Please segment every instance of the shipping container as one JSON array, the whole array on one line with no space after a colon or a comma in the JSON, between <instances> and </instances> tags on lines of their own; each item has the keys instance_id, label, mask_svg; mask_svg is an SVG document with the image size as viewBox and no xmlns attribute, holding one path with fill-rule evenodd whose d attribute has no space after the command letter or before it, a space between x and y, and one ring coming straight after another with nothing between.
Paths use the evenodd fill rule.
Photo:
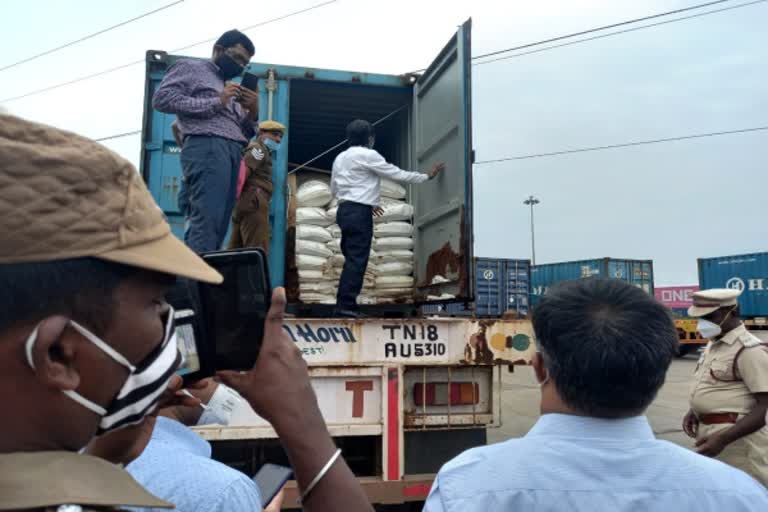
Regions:
<instances>
[{"instance_id":1,"label":"shipping container","mask_svg":"<svg viewBox=\"0 0 768 512\"><path fill-rule=\"evenodd\" d=\"M698 259L699 285L701 289L718 288L730 288L742 291L739 302L741 316L745 318L768 317L768 252Z\"/></svg>"},{"instance_id":2,"label":"shipping container","mask_svg":"<svg viewBox=\"0 0 768 512\"><path fill-rule=\"evenodd\" d=\"M422 313L427 315L492 317L497 317L509 312L513 312L519 317L526 317L529 311L530 283L530 260L483 258L476 258L474 268L475 279L474 301L470 303L462 302L453 302L426 305L421 308Z\"/></svg>"},{"instance_id":3,"label":"shipping container","mask_svg":"<svg viewBox=\"0 0 768 512\"><path fill-rule=\"evenodd\" d=\"M275 189L271 203L272 240L269 261L272 284L287 286L291 298L291 285L297 285L294 250L295 234L295 202L290 200L303 178L291 173L300 167L304 173L330 169L334 158L345 149L345 127L352 119L363 118L376 123L376 149L389 161L405 169L426 171L436 160L446 162L446 171L437 179L409 188L407 200L414 207L415 297L417 302L426 301L427 296L449 295L471 302L474 289L472 211L471 62L470 36L471 24L468 20L458 31L422 74L387 75L258 63L250 63L245 71L259 76L260 119L274 119L288 127L279 152L275 155L273 173ZM147 52L141 163L142 175L178 237L183 238L183 222L176 198L181 184L180 150L170 129L175 116L152 109L152 97L169 67L182 57L152 50Z\"/></svg>"},{"instance_id":4,"label":"shipping container","mask_svg":"<svg viewBox=\"0 0 768 512\"><path fill-rule=\"evenodd\" d=\"M677 286L655 287L654 293L657 300L671 310L676 311L687 310L693 303L692 294L700 289L697 285L689 285L687 286Z\"/></svg>"},{"instance_id":5,"label":"shipping container","mask_svg":"<svg viewBox=\"0 0 768 512\"><path fill-rule=\"evenodd\" d=\"M605 258L536 265L531 268L531 305L535 306L539 299L552 286L563 281L594 277L599 278L613 278L623 280L640 288L652 295L654 294L653 275L653 262L649 260L638 260Z\"/></svg>"}]
</instances>

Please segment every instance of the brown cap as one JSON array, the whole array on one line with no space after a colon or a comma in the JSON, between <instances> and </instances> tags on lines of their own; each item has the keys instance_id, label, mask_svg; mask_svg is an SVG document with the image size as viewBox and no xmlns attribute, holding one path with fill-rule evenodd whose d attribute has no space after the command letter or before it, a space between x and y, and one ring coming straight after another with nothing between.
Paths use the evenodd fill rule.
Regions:
<instances>
[{"instance_id":1,"label":"brown cap","mask_svg":"<svg viewBox=\"0 0 768 512\"><path fill-rule=\"evenodd\" d=\"M137 483L126 470L99 458L67 452L21 452L0 455L0 510L34 509L69 504L97 506L125 506L134 507L173 508L172 504L158 498L148 492Z\"/></svg>"},{"instance_id":2,"label":"brown cap","mask_svg":"<svg viewBox=\"0 0 768 512\"><path fill-rule=\"evenodd\" d=\"M162 212L153 199L135 168L127 161L96 142L74 134L51 127L0 114L0 240L0 264L49 261L90 256L128 265L212 283L220 283L223 277L172 234Z\"/></svg>"}]
</instances>

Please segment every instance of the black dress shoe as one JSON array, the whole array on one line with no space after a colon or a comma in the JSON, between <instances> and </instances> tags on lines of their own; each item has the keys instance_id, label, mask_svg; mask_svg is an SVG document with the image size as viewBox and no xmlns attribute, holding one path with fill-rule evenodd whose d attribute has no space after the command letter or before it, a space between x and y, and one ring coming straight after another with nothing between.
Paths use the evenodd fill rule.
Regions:
<instances>
[{"instance_id":1,"label":"black dress shoe","mask_svg":"<svg viewBox=\"0 0 768 512\"><path fill-rule=\"evenodd\" d=\"M368 316L358 311L353 310L349 309L334 309L334 317L361 319L366 318Z\"/></svg>"}]
</instances>

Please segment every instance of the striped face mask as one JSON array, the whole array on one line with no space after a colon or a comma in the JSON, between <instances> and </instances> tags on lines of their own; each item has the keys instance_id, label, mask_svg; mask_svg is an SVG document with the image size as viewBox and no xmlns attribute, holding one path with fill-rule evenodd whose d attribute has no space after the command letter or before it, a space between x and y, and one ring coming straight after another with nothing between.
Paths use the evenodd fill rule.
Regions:
<instances>
[{"instance_id":1,"label":"striped face mask","mask_svg":"<svg viewBox=\"0 0 768 512\"><path fill-rule=\"evenodd\" d=\"M72 390L63 390L64 394L101 417L96 436L130 425L140 423L145 417L153 412L161 396L182 360L177 344L173 318L175 313L171 307L166 320L163 341L145 359L136 365L131 364L127 359L102 340L81 325L70 320L70 325L88 340L119 364L129 369L130 373L119 392L106 409ZM38 328L37 326L26 341L26 354L28 363L34 370L34 363L32 357L32 349L37 339Z\"/></svg>"}]
</instances>

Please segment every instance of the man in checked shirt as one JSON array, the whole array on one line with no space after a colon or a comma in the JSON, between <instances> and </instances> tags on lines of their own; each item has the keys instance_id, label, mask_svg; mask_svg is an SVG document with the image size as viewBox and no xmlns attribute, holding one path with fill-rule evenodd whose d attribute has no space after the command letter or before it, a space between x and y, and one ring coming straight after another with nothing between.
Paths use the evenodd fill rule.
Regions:
<instances>
[{"instance_id":1,"label":"man in checked shirt","mask_svg":"<svg viewBox=\"0 0 768 512\"><path fill-rule=\"evenodd\" d=\"M243 73L255 50L250 39L236 29L223 34L215 43L211 59L181 59L170 67L153 97L153 107L160 112L176 114L179 129L184 136L181 158L183 174L180 208L187 219L185 242L196 252L206 252L220 249L226 235L235 200L237 181L242 149L255 132L258 112L258 94L229 81Z\"/></svg>"}]
</instances>

